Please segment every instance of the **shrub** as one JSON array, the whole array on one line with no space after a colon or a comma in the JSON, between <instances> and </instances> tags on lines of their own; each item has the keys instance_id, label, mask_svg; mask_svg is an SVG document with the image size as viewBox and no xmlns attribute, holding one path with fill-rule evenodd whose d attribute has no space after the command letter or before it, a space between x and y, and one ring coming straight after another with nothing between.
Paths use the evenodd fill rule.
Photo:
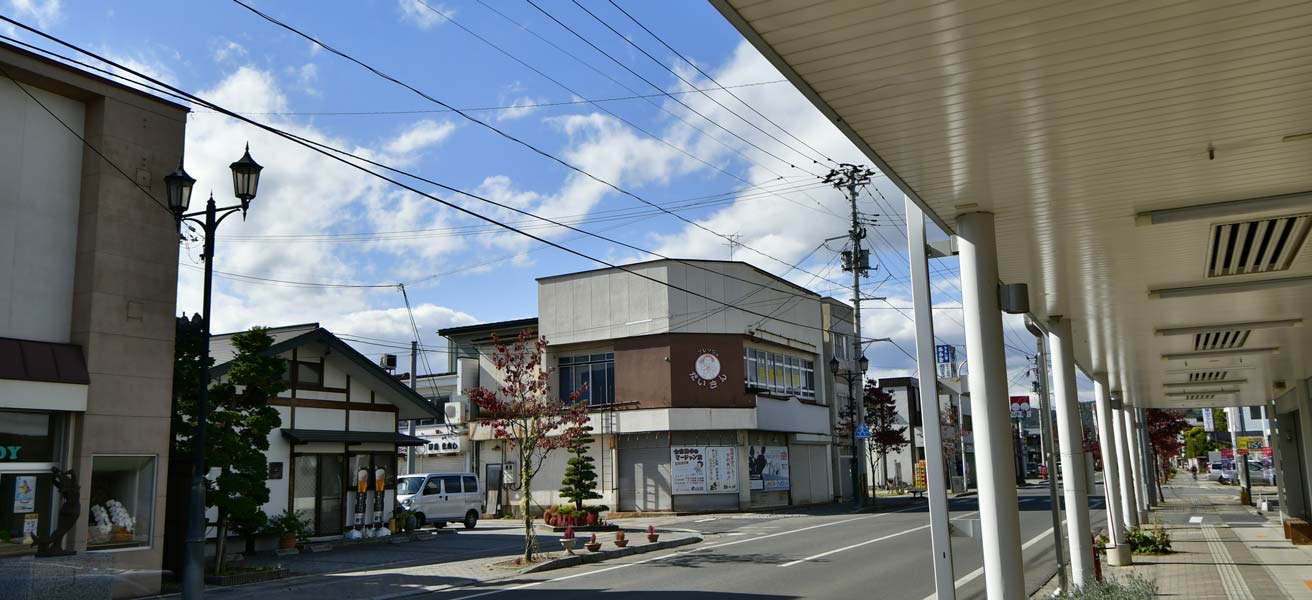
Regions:
<instances>
[{"instance_id":1,"label":"shrub","mask_svg":"<svg viewBox=\"0 0 1312 600\"><path fill-rule=\"evenodd\" d=\"M1054 599L1067 600L1152 600L1157 592L1156 583L1138 575L1130 575L1122 577L1107 576L1102 582L1076 587L1067 592L1053 596Z\"/></svg>"},{"instance_id":2,"label":"shrub","mask_svg":"<svg viewBox=\"0 0 1312 600\"><path fill-rule=\"evenodd\" d=\"M1172 552L1172 547L1169 535L1162 526L1158 525L1149 530L1134 529L1127 531L1125 536L1127 543L1135 554L1164 554Z\"/></svg>"}]
</instances>

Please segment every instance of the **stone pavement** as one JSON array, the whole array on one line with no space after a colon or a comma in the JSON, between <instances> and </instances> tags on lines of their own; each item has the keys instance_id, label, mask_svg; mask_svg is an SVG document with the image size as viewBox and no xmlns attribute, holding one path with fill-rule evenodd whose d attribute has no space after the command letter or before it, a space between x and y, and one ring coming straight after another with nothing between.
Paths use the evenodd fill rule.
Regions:
<instances>
[{"instance_id":1,"label":"stone pavement","mask_svg":"<svg viewBox=\"0 0 1312 600\"><path fill-rule=\"evenodd\" d=\"M1294 545L1284 539L1278 513L1268 515L1238 503L1237 489L1210 482L1177 479L1163 487L1164 502L1152 514L1150 527L1161 526L1170 533L1174 552L1166 555L1134 555L1134 565L1127 567L1103 567L1103 573L1115 576L1134 574L1156 581L1160 597L1188 597L1192 600L1233 600L1312 599L1312 548ZM1034 597L1045 597L1055 590L1055 582L1051 582Z\"/></svg>"}]
</instances>

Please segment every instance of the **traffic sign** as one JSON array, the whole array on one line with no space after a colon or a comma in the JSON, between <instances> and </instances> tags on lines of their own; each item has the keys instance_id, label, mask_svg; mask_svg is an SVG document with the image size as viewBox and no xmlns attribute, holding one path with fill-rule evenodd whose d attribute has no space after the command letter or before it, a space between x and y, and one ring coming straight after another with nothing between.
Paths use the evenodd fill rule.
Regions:
<instances>
[{"instance_id":1,"label":"traffic sign","mask_svg":"<svg viewBox=\"0 0 1312 600\"><path fill-rule=\"evenodd\" d=\"M857 428L854 435L855 439L871 439L871 433L868 427L865 423L860 423Z\"/></svg>"}]
</instances>

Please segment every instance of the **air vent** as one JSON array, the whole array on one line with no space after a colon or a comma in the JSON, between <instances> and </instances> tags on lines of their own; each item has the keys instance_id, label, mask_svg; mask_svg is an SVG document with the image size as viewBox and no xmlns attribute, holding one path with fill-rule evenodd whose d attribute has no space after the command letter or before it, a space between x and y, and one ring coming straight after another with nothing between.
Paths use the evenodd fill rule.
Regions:
<instances>
[{"instance_id":1,"label":"air vent","mask_svg":"<svg viewBox=\"0 0 1312 600\"><path fill-rule=\"evenodd\" d=\"M1215 394L1198 394L1186 396L1185 400L1210 400L1215 398Z\"/></svg>"},{"instance_id":2,"label":"air vent","mask_svg":"<svg viewBox=\"0 0 1312 600\"><path fill-rule=\"evenodd\" d=\"M1244 345L1252 330L1228 330L1194 334L1194 350L1198 351L1240 348Z\"/></svg>"},{"instance_id":3,"label":"air vent","mask_svg":"<svg viewBox=\"0 0 1312 600\"><path fill-rule=\"evenodd\" d=\"M1224 380L1228 376L1228 371L1210 371L1208 372L1195 372L1189 374L1189 382L1211 382Z\"/></svg>"},{"instance_id":4,"label":"air vent","mask_svg":"<svg viewBox=\"0 0 1312 600\"><path fill-rule=\"evenodd\" d=\"M1288 269L1306 238L1312 221L1312 215L1299 215L1252 221L1214 225L1208 255L1207 276L1212 277L1280 271Z\"/></svg>"}]
</instances>

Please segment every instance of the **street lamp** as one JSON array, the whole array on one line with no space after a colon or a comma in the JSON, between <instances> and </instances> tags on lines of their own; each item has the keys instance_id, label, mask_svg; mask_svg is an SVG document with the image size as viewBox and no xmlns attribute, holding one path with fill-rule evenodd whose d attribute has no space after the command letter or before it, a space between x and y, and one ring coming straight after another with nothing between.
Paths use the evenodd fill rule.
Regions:
<instances>
[{"instance_id":1,"label":"street lamp","mask_svg":"<svg viewBox=\"0 0 1312 600\"><path fill-rule=\"evenodd\" d=\"M208 375L212 279L216 229L225 218L239 211L244 217L257 190L261 168L249 155L249 144L242 158L230 165L233 176L234 194L241 204L218 208L212 194L203 211L187 212L195 180L184 171L181 159L177 170L164 178L169 209L173 212L179 226L186 220L201 227L204 234L202 258L205 262L203 301L200 326L203 337L203 348L201 358L192 472L187 517L186 548L182 590L184 599L197 600L203 597L205 540L205 437L208 409Z\"/></svg>"},{"instance_id":2,"label":"street lamp","mask_svg":"<svg viewBox=\"0 0 1312 600\"><path fill-rule=\"evenodd\" d=\"M852 417L852 429L850 442L852 458L851 468L852 478L853 502L854 506L860 507L864 493L861 487L860 471L861 467L861 455L858 450L857 423L859 418L855 387L855 381L863 377L869 366L869 359L862 352L858 362L859 372L842 372L840 368L840 361L835 357L831 357L829 364L831 374L836 378L841 378L847 381L849 392L849 407ZM860 349L859 341L855 345L858 350Z\"/></svg>"}]
</instances>

